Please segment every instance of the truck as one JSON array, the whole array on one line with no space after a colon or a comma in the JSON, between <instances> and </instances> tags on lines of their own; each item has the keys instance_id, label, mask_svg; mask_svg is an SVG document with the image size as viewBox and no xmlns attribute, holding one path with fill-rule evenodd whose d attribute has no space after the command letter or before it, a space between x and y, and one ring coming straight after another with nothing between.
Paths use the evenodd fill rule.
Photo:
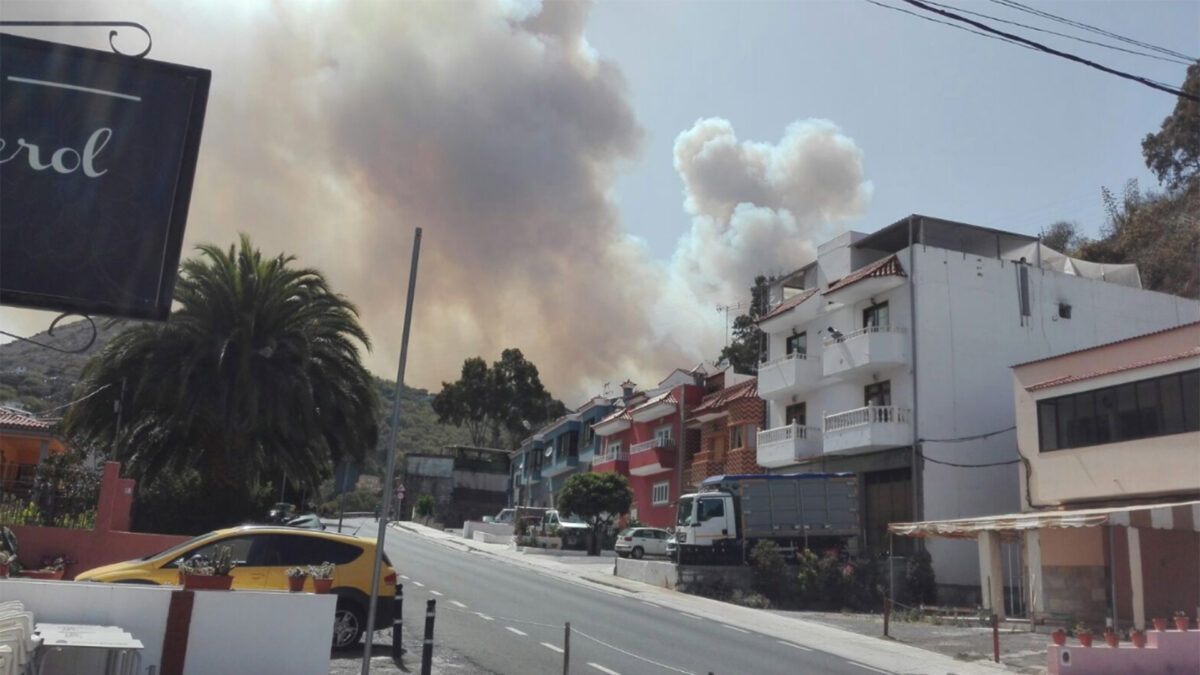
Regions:
<instances>
[{"instance_id":1,"label":"truck","mask_svg":"<svg viewBox=\"0 0 1200 675\"><path fill-rule=\"evenodd\" d=\"M673 556L679 564L736 564L745 562L753 545L762 540L775 541L785 553L808 548L837 548L856 552L860 528L858 481L854 473L799 473L774 475L760 474L720 475L705 479L696 493L684 495L678 500Z\"/></svg>"}]
</instances>

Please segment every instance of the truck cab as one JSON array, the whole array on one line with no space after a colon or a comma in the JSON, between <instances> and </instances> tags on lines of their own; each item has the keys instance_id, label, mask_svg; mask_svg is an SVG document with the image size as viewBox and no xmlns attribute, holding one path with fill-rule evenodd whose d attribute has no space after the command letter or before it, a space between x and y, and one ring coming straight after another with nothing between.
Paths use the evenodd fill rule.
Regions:
<instances>
[{"instance_id":1,"label":"truck cab","mask_svg":"<svg viewBox=\"0 0 1200 675\"><path fill-rule=\"evenodd\" d=\"M690 494L680 498L677 506L676 549L680 562L691 562L698 559L719 558L731 553L738 541L739 535L735 510L735 497L728 493L716 491Z\"/></svg>"}]
</instances>

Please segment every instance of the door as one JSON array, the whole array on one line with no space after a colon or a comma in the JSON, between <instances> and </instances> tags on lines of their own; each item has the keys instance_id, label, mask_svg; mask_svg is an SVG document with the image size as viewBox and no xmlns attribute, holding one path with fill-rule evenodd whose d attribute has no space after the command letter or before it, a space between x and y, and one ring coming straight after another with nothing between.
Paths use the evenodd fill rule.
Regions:
<instances>
[{"instance_id":1,"label":"door","mask_svg":"<svg viewBox=\"0 0 1200 675\"><path fill-rule=\"evenodd\" d=\"M734 534L730 521L731 511L726 505L727 499L721 496L700 497L697 510L697 523L694 529L695 535L695 544L702 546L711 546L713 541L730 537Z\"/></svg>"}]
</instances>

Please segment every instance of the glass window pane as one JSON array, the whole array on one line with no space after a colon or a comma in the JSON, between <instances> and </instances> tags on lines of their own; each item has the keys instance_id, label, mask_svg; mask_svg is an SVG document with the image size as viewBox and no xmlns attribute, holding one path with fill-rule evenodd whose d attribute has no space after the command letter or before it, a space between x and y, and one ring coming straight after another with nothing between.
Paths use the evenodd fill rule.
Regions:
<instances>
[{"instance_id":1,"label":"glass window pane","mask_svg":"<svg viewBox=\"0 0 1200 675\"><path fill-rule=\"evenodd\" d=\"M1137 404L1136 387L1134 383L1118 386L1116 390L1117 406L1117 432L1114 440L1121 441L1141 438L1140 416Z\"/></svg>"},{"instance_id":2,"label":"glass window pane","mask_svg":"<svg viewBox=\"0 0 1200 675\"><path fill-rule=\"evenodd\" d=\"M1200 431L1200 369L1183 373L1181 377L1181 385L1185 427L1185 431Z\"/></svg>"},{"instance_id":3,"label":"glass window pane","mask_svg":"<svg viewBox=\"0 0 1200 675\"><path fill-rule=\"evenodd\" d=\"M1105 388L1095 392L1094 400L1096 417L1095 430L1097 444L1109 443L1115 439L1116 411L1116 390L1112 388Z\"/></svg>"},{"instance_id":4,"label":"glass window pane","mask_svg":"<svg viewBox=\"0 0 1200 675\"><path fill-rule=\"evenodd\" d=\"M1159 379L1155 379L1137 383L1137 393L1141 433L1141 437L1150 437L1162 434L1161 407L1159 392Z\"/></svg>"},{"instance_id":5,"label":"glass window pane","mask_svg":"<svg viewBox=\"0 0 1200 675\"><path fill-rule=\"evenodd\" d=\"M1075 447L1071 434L1074 424L1075 419L1074 412L1074 397L1067 396L1057 400L1057 408L1058 436L1061 448L1068 448Z\"/></svg>"},{"instance_id":6,"label":"glass window pane","mask_svg":"<svg viewBox=\"0 0 1200 675\"><path fill-rule=\"evenodd\" d=\"M1071 445L1078 447L1094 445L1095 441L1094 427L1095 423L1094 414L1094 392L1083 392L1075 396L1075 425L1073 437L1076 441Z\"/></svg>"},{"instance_id":7,"label":"glass window pane","mask_svg":"<svg viewBox=\"0 0 1200 675\"><path fill-rule=\"evenodd\" d=\"M1058 449L1056 403L1052 401L1042 401L1038 403L1038 417L1040 444L1040 450L1044 452Z\"/></svg>"},{"instance_id":8,"label":"glass window pane","mask_svg":"<svg viewBox=\"0 0 1200 675\"><path fill-rule=\"evenodd\" d=\"M1176 434L1184 432L1184 416L1180 375L1174 374L1159 379L1162 404L1161 408L1162 416L1162 434Z\"/></svg>"}]
</instances>

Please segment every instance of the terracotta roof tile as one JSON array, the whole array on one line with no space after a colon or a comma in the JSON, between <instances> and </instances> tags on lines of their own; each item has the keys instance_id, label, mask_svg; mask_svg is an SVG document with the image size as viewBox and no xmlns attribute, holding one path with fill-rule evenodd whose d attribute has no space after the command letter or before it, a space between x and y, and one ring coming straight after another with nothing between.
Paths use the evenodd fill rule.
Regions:
<instances>
[{"instance_id":1,"label":"terracotta roof tile","mask_svg":"<svg viewBox=\"0 0 1200 675\"><path fill-rule=\"evenodd\" d=\"M898 276L903 277L907 276L900 264L896 255L892 254L845 277L830 284L823 294L828 294L869 277Z\"/></svg>"},{"instance_id":2,"label":"terracotta roof tile","mask_svg":"<svg viewBox=\"0 0 1200 675\"><path fill-rule=\"evenodd\" d=\"M1195 327L1200 327L1200 320L1186 323L1132 336L1127 338L1066 352L1055 354L1045 357L1016 364L1012 367L1022 366L1049 360L1063 356L1085 352L1139 339L1145 337L1178 330Z\"/></svg>"},{"instance_id":3,"label":"terracotta roof tile","mask_svg":"<svg viewBox=\"0 0 1200 675\"><path fill-rule=\"evenodd\" d=\"M706 396L696 408L692 409L690 414L695 415L713 411L718 411L733 402L741 399L757 397L757 377L712 393Z\"/></svg>"},{"instance_id":4,"label":"terracotta roof tile","mask_svg":"<svg viewBox=\"0 0 1200 675\"><path fill-rule=\"evenodd\" d=\"M1179 353L1162 356L1138 362L1092 372L1068 375L1034 384L1026 388L1027 391L1036 391L1065 384L1077 382L1154 365L1200 356L1200 346Z\"/></svg>"},{"instance_id":5,"label":"terracotta roof tile","mask_svg":"<svg viewBox=\"0 0 1200 675\"><path fill-rule=\"evenodd\" d=\"M0 427L40 431L48 431L52 425L52 421L41 420L6 409L0 409Z\"/></svg>"},{"instance_id":6,"label":"terracotta roof tile","mask_svg":"<svg viewBox=\"0 0 1200 675\"><path fill-rule=\"evenodd\" d=\"M788 311L797 306L816 293L816 288L806 290L786 300L782 303L756 320L757 323L776 317Z\"/></svg>"}]
</instances>

